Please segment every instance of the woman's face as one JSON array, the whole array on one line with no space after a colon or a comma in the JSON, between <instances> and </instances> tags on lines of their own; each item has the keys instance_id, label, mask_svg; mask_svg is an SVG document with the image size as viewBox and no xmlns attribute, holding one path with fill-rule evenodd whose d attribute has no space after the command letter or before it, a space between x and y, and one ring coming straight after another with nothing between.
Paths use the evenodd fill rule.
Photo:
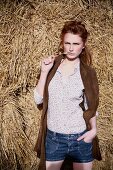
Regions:
<instances>
[{"instance_id":1,"label":"woman's face","mask_svg":"<svg viewBox=\"0 0 113 170\"><path fill-rule=\"evenodd\" d=\"M82 51L83 47L84 49L84 44L81 37L77 34L68 33L67 32L64 36L63 44L64 54L66 54L68 58L70 58L71 59L76 57L79 56L79 55Z\"/></svg>"}]
</instances>

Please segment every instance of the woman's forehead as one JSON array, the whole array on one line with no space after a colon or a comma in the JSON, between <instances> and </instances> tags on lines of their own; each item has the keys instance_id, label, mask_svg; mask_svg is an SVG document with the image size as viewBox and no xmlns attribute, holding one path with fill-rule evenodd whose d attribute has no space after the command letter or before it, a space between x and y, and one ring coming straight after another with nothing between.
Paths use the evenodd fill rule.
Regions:
<instances>
[{"instance_id":1,"label":"woman's forehead","mask_svg":"<svg viewBox=\"0 0 113 170\"><path fill-rule=\"evenodd\" d=\"M79 34L66 33L64 36L64 41L77 41L81 42L82 40L82 39Z\"/></svg>"}]
</instances>

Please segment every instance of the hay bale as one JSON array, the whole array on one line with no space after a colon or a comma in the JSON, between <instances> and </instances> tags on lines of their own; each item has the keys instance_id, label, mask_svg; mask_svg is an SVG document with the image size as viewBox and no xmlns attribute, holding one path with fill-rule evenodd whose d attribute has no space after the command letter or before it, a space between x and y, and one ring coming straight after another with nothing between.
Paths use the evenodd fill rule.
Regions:
<instances>
[{"instance_id":1,"label":"hay bale","mask_svg":"<svg viewBox=\"0 0 113 170\"><path fill-rule=\"evenodd\" d=\"M32 0L26 0L12 1L8 0L0 3L1 8L0 15L1 13L0 42L1 43L0 50L1 65L0 74L1 82L0 86L1 90L0 97L1 95L1 118L0 122L1 130L1 145L2 157L1 166L3 170L8 169L14 170L18 169L35 170L38 166L38 160L35 153L32 151L35 144L40 123L41 112L37 109L33 99L33 89L36 83L40 68L39 63L41 59L47 56L58 52L59 38L61 29L65 21L72 19L82 20L85 24L90 33L90 36L87 43L93 56L93 64L96 70L99 81L100 91L100 99L98 123L98 134L100 139L100 143L103 159L101 162L94 161L94 170L113 170L113 158L112 160L113 152L113 113L112 103L113 99L113 60L112 56L113 52L113 36L112 1L108 0L104 1L84 0L48 0L44 1Z\"/></svg>"}]
</instances>

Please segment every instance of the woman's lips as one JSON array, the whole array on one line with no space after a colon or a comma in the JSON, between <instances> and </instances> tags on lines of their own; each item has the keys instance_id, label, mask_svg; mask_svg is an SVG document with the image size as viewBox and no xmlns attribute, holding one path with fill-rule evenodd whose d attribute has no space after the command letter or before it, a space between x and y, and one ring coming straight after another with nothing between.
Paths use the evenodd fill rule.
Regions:
<instances>
[{"instance_id":1,"label":"woman's lips","mask_svg":"<svg viewBox=\"0 0 113 170\"><path fill-rule=\"evenodd\" d=\"M66 52L66 55L75 56L75 54L73 53L68 52L67 54Z\"/></svg>"}]
</instances>

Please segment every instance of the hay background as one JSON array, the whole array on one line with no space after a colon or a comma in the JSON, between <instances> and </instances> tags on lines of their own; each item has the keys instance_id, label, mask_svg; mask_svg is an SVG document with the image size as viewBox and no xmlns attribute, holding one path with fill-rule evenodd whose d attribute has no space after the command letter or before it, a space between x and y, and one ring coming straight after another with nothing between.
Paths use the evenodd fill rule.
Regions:
<instances>
[{"instance_id":1,"label":"hay background","mask_svg":"<svg viewBox=\"0 0 113 170\"><path fill-rule=\"evenodd\" d=\"M40 59L48 55L57 53L57 49L59 42L60 31L65 21L72 19L82 20L85 24L90 33L90 36L88 42L88 46L93 56L93 64L96 70L99 81L100 91L100 104L98 109L99 115L97 123L98 127L98 135L100 139L100 143L103 159L101 162L95 161L94 166L94 170L113 170L113 17L113 2L110 0L99 0L101 1L93 0L47 0L43 1L39 0L11 0L0 1L0 80L1 84L0 85L1 111L0 116L1 138L0 142L1 158L0 166L2 170L36 170L38 166L38 160L35 153L32 151L37 138L41 113L36 106L33 99L33 90L36 84L37 76L39 72L39 63Z\"/></svg>"}]
</instances>

